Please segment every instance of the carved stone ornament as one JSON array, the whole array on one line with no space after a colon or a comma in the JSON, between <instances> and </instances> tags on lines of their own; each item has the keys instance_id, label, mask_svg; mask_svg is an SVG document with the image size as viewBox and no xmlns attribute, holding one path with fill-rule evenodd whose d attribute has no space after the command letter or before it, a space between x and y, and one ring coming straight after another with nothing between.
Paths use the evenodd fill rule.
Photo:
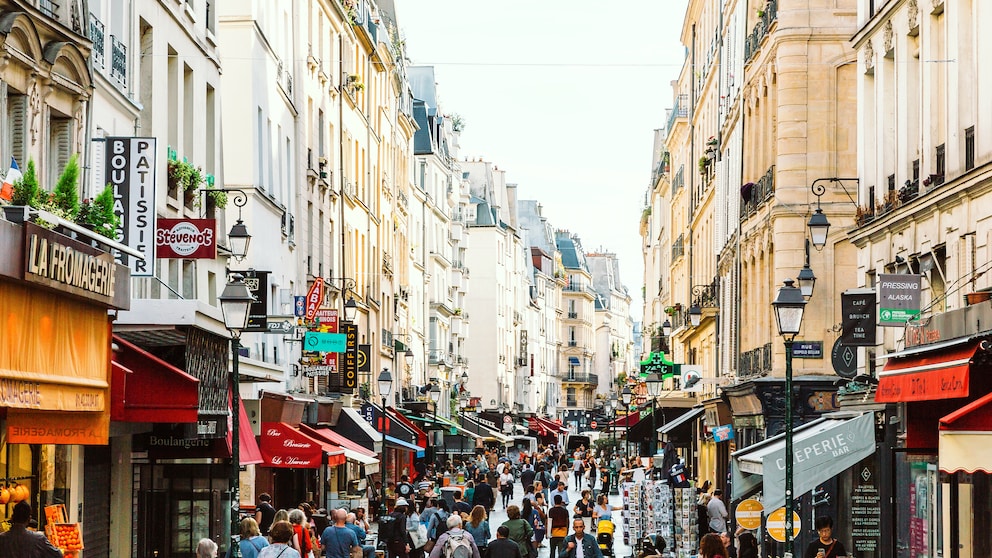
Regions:
<instances>
[{"instance_id":1,"label":"carved stone ornament","mask_svg":"<svg viewBox=\"0 0 992 558\"><path fill-rule=\"evenodd\" d=\"M909 0L907 4L907 9L908 29L915 29L918 25L918 18L919 12L918 5L916 0Z\"/></svg>"},{"instance_id":2,"label":"carved stone ornament","mask_svg":"<svg viewBox=\"0 0 992 558\"><path fill-rule=\"evenodd\" d=\"M867 71L874 71L875 59L874 61L875 56L872 42L868 41L865 45L864 52L865 62L865 66Z\"/></svg>"},{"instance_id":3,"label":"carved stone ornament","mask_svg":"<svg viewBox=\"0 0 992 558\"><path fill-rule=\"evenodd\" d=\"M893 49L893 39L894 33L893 26L891 20L886 22L883 31L883 44L885 53L890 53Z\"/></svg>"},{"instance_id":4,"label":"carved stone ornament","mask_svg":"<svg viewBox=\"0 0 992 558\"><path fill-rule=\"evenodd\" d=\"M31 85L29 91L29 116L31 139L31 143L35 144L38 138L41 107L41 99L40 88L36 80Z\"/></svg>"},{"instance_id":5,"label":"carved stone ornament","mask_svg":"<svg viewBox=\"0 0 992 558\"><path fill-rule=\"evenodd\" d=\"M944 5L944 0L931 0L934 11L936 11L941 7Z\"/></svg>"}]
</instances>

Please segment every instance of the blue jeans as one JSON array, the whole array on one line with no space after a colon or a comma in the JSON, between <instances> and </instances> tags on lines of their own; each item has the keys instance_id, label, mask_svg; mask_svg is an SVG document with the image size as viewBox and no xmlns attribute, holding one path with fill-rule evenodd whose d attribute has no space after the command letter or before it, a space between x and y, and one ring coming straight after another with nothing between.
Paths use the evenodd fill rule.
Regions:
<instances>
[{"instance_id":1,"label":"blue jeans","mask_svg":"<svg viewBox=\"0 0 992 558\"><path fill-rule=\"evenodd\" d=\"M375 553L376 547L373 545L361 545L363 552L364 558L371 558Z\"/></svg>"}]
</instances>

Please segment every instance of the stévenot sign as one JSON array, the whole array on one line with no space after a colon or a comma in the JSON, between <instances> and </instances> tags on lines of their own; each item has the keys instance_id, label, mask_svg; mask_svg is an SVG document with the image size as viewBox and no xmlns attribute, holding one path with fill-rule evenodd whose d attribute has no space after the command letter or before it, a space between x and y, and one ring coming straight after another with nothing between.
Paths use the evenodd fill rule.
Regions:
<instances>
[{"instance_id":1,"label":"st\u00e9venot sign","mask_svg":"<svg viewBox=\"0 0 992 558\"><path fill-rule=\"evenodd\" d=\"M163 259L216 259L216 219L170 219L160 218L157 223L156 234L156 257Z\"/></svg>"}]
</instances>

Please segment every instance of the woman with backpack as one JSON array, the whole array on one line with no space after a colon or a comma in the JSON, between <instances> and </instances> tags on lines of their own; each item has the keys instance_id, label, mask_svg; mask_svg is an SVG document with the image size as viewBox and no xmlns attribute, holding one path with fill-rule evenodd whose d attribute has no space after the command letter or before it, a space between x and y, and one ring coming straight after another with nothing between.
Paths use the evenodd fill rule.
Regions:
<instances>
[{"instance_id":1,"label":"woman with backpack","mask_svg":"<svg viewBox=\"0 0 992 558\"><path fill-rule=\"evenodd\" d=\"M541 544L546 534L546 517L539 508L533 505L533 500L525 498L523 502L521 513L522 517L529 523L534 532L534 540L536 547Z\"/></svg>"},{"instance_id":2,"label":"woman with backpack","mask_svg":"<svg viewBox=\"0 0 992 558\"><path fill-rule=\"evenodd\" d=\"M438 539L447 529L447 518L451 515L449 507L447 503L444 499L440 499L437 503L437 510L432 516L427 526L428 546L432 548L425 548L425 551L430 552L435 545Z\"/></svg>"}]
</instances>

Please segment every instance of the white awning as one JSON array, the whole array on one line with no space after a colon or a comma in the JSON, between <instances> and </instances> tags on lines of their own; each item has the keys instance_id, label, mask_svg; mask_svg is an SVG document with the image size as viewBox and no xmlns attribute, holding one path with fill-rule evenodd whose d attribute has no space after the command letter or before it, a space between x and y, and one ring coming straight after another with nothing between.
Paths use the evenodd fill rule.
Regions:
<instances>
[{"instance_id":1,"label":"white awning","mask_svg":"<svg viewBox=\"0 0 992 558\"><path fill-rule=\"evenodd\" d=\"M845 417L842 413L834 413L828 417L818 419L793 430L793 470L794 494L799 497L875 452L874 413L865 413L852 418ZM785 454L785 442L784 433L736 452L732 453L733 499L742 497L761 485L764 495L762 502L766 510L776 509L784 504Z\"/></svg>"}]
</instances>

